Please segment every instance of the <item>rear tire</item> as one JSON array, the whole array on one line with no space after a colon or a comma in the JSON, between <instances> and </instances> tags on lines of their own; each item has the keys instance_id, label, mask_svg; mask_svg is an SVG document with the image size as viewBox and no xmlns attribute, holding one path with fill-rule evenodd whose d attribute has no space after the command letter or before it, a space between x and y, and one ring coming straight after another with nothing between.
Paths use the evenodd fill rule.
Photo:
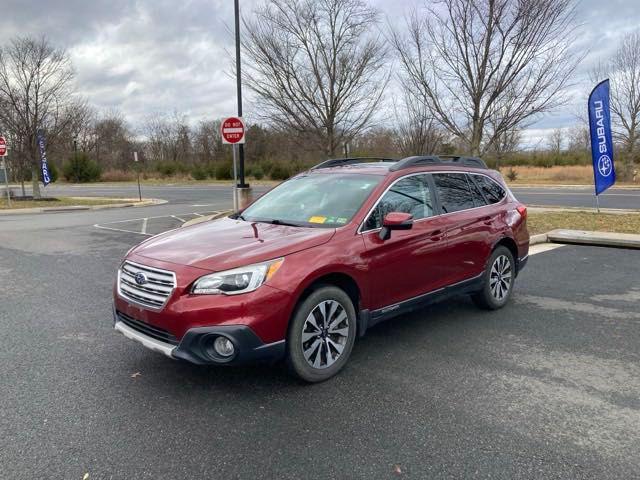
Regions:
<instances>
[{"instance_id":1,"label":"rear tire","mask_svg":"<svg viewBox=\"0 0 640 480\"><path fill-rule=\"evenodd\" d=\"M499 246L494 251L488 261L483 277L484 286L482 290L472 295L472 299L476 305L483 309L494 310L504 307L510 298L513 288L515 280L515 262L512 254L510 250L503 246Z\"/></svg>"},{"instance_id":2,"label":"rear tire","mask_svg":"<svg viewBox=\"0 0 640 480\"><path fill-rule=\"evenodd\" d=\"M341 289L331 286L322 286L314 291L299 304L292 318L287 338L287 364L292 373L302 380L313 383L327 380L339 372L347 362L354 345L356 333L356 313L350 297Z\"/></svg>"}]
</instances>

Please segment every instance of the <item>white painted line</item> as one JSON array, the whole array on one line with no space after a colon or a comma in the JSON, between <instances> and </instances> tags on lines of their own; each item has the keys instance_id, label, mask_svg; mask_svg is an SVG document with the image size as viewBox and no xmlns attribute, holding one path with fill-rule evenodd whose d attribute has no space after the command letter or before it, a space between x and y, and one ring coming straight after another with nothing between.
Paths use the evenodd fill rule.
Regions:
<instances>
[{"instance_id":1,"label":"white painted line","mask_svg":"<svg viewBox=\"0 0 640 480\"><path fill-rule=\"evenodd\" d=\"M182 218L175 215L173 215L169 216L180 221L184 223L185 221L186 223L186 220Z\"/></svg>"},{"instance_id":2,"label":"white painted line","mask_svg":"<svg viewBox=\"0 0 640 480\"><path fill-rule=\"evenodd\" d=\"M542 243L544 244L539 244L531 246L529 250L529 256L535 255L541 253L547 252L559 248L566 246L567 245L562 244L546 243Z\"/></svg>"},{"instance_id":3,"label":"white painted line","mask_svg":"<svg viewBox=\"0 0 640 480\"><path fill-rule=\"evenodd\" d=\"M204 217L204 215L198 213L194 213L192 214L198 217Z\"/></svg>"},{"instance_id":4,"label":"white painted line","mask_svg":"<svg viewBox=\"0 0 640 480\"><path fill-rule=\"evenodd\" d=\"M147 228L148 218L144 218L141 231L140 233L145 234L147 233Z\"/></svg>"},{"instance_id":5,"label":"white painted line","mask_svg":"<svg viewBox=\"0 0 640 480\"><path fill-rule=\"evenodd\" d=\"M95 224L94 227L100 229L127 233L131 233L141 235L149 236L153 236L152 234L144 233L136 231L120 229L117 228L107 227L97 224Z\"/></svg>"},{"instance_id":6,"label":"white painted line","mask_svg":"<svg viewBox=\"0 0 640 480\"><path fill-rule=\"evenodd\" d=\"M194 204L196 205L192 205L192 207L205 207L212 206L215 204Z\"/></svg>"}]
</instances>

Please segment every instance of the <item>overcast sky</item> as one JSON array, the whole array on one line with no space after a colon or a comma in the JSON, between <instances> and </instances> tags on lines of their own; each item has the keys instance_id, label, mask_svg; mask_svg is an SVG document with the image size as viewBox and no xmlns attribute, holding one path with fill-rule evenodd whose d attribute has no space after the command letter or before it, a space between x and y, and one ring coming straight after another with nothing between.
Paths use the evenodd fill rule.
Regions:
<instances>
[{"instance_id":1,"label":"overcast sky","mask_svg":"<svg viewBox=\"0 0 640 480\"><path fill-rule=\"evenodd\" d=\"M235 81L229 76L230 64L229 51L233 51L233 39L228 30L233 21L233 0L2 0L2 13L0 17L0 44L15 35L47 35L55 45L66 48L70 54L77 73L78 91L99 109L119 109L134 124L142 122L149 114L177 111L188 115L192 121L204 118L217 118L235 112ZM590 52L581 65L576 80L583 83L571 93L575 101L555 113L545 115L527 132L528 144L532 145L552 128L572 126L589 89L584 77L589 67L614 49L622 36L640 25L640 0L581 0L578 6L579 27L576 48ZM414 7L421 5L422 0L370 0L393 22L397 22ZM240 0L243 15L249 14L256 0ZM249 105L245 113L251 116Z\"/></svg>"}]
</instances>

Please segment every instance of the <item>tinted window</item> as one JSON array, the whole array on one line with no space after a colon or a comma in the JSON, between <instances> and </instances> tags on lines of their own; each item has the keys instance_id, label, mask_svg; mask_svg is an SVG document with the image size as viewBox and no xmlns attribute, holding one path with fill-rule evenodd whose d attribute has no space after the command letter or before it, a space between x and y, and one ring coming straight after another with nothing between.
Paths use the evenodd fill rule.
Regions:
<instances>
[{"instance_id":1,"label":"tinted window","mask_svg":"<svg viewBox=\"0 0 640 480\"><path fill-rule=\"evenodd\" d=\"M433 175L443 213L450 213L476 207L467 181L466 174L462 173L451 173L449 174L435 174Z\"/></svg>"},{"instance_id":2,"label":"tinted window","mask_svg":"<svg viewBox=\"0 0 640 480\"><path fill-rule=\"evenodd\" d=\"M433 215L433 208L429 186L425 175L417 175L404 178L396 182L383 196L365 223L363 231L380 228L382 225L382 221L386 215L391 212L399 212L412 214L414 220L428 217Z\"/></svg>"},{"instance_id":3,"label":"tinted window","mask_svg":"<svg viewBox=\"0 0 640 480\"><path fill-rule=\"evenodd\" d=\"M481 190L489 203L497 203L503 199L506 194L505 190L496 182L487 177L483 175L472 175L473 180L474 180Z\"/></svg>"},{"instance_id":4,"label":"tinted window","mask_svg":"<svg viewBox=\"0 0 640 480\"><path fill-rule=\"evenodd\" d=\"M487 205L487 202L476 184L473 180L472 176L467 176L468 184L470 188L474 203L475 207L479 207Z\"/></svg>"}]
</instances>

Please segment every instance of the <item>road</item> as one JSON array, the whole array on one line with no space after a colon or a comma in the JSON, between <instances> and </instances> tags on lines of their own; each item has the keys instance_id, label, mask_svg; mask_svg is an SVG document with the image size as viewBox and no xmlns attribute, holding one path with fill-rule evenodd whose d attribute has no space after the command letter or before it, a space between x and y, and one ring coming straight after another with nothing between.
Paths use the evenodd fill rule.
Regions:
<instances>
[{"instance_id":1,"label":"road","mask_svg":"<svg viewBox=\"0 0 640 480\"><path fill-rule=\"evenodd\" d=\"M176 216L228 207L228 191L179 187L149 192L174 201L163 206L45 215L0 216L0 393L0 477L10 479L52 478L81 479L88 472L90 479L311 478L361 479L398 478L637 478L640 467L640 286L636 285L640 259L636 251L567 246L534 255L518 280L513 301L499 312L481 312L463 297L378 325L357 343L349 365L336 379L308 387L292 379L281 367L211 368L170 361L113 332L111 324L111 289L117 267L126 250L143 239L141 217L147 217L148 234L175 227Z\"/></svg>"},{"instance_id":2,"label":"road","mask_svg":"<svg viewBox=\"0 0 640 480\"><path fill-rule=\"evenodd\" d=\"M529 205L583 207L589 208L594 207L593 187L513 187L512 190L518 199ZM218 185L213 186L197 184L195 185L143 185L143 196L148 197L165 199L176 203L191 204L220 202L226 200L231 201L230 187ZM132 184L112 185L99 185L51 185L44 191L51 196L102 196L134 198L138 196L137 186ZM600 204L602 208L630 209L640 209L640 189L614 188L600 196ZM269 187L260 186L255 188L257 194L265 193Z\"/></svg>"}]
</instances>

